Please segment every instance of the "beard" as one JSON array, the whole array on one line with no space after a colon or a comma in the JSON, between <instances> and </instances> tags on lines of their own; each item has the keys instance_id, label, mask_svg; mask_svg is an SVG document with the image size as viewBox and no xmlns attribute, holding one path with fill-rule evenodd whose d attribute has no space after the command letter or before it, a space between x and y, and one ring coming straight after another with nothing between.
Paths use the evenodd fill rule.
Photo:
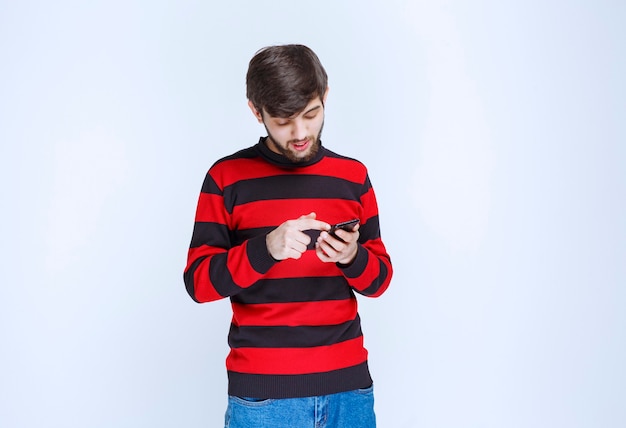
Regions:
<instances>
[{"instance_id":1,"label":"beard","mask_svg":"<svg viewBox=\"0 0 626 428\"><path fill-rule=\"evenodd\" d=\"M305 137L310 140L310 147L304 156L299 156L293 151L289 149L289 143L296 142L299 140L289 140L284 146L278 143L276 139L271 134L265 125L268 136L267 142L278 152L294 163L305 163L315 158L321 146L320 141L324 123L323 122L318 135Z\"/></svg>"}]
</instances>

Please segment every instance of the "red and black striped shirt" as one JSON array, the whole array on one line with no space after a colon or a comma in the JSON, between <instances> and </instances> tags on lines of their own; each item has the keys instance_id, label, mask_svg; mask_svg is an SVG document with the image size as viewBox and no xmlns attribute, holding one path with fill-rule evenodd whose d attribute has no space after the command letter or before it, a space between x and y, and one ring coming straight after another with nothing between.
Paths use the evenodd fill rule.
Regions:
<instances>
[{"instance_id":1,"label":"red and black striped shirt","mask_svg":"<svg viewBox=\"0 0 626 428\"><path fill-rule=\"evenodd\" d=\"M387 290L392 274L392 265L380 235L377 203L365 166L356 160L341 156L321 147L316 157L307 163L295 164L269 150L262 139L257 144L218 161L208 171L200 194L184 278L188 294L199 303L230 297L233 313L229 336L230 353L226 362L229 380L229 394L256 398L285 398L331 394L369 386L372 382L367 365L367 352L364 346L355 292L375 298ZM310 246L300 259L274 260L268 252L265 239L267 234L284 222L314 211L318 219L331 224L357 217L361 222L358 249L355 260L348 266L321 262L313 247L319 231L306 231L312 238Z\"/></svg>"}]
</instances>

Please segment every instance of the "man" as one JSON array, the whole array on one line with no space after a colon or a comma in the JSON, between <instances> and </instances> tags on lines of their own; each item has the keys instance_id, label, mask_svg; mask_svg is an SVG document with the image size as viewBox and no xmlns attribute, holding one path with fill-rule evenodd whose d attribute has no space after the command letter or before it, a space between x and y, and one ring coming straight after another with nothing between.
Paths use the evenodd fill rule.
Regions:
<instances>
[{"instance_id":1,"label":"man","mask_svg":"<svg viewBox=\"0 0 626 428\"><path fill-rule=\"evenodd\" d=\"M366 169L360 162L337 154L322 146L320 138L324 122L324 106L328 94L327 75L315 53L301 44L262 48L250 61L246 82L249 108L268 133L257 144L218 161L208 171L200 194L184 278L188 294L199 303L230 297L233 314L228 340L231 349L226 362L229 383L226 427L290 427L374 428L373 390L354 292L373 297L381 295L388 287L392 274L391 262L380 236L377 203ZM331 231L331 224L355 218L361 223L347 229Z\"/></svg>"}]
</instances>

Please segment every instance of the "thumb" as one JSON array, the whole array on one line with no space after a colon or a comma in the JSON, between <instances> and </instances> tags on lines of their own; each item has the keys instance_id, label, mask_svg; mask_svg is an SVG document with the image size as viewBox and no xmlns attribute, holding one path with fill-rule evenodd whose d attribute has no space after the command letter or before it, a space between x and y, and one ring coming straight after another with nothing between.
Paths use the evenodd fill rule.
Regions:
<instances>
[{"instance_id":1,"label":"thumb","mask_svg":"<svg viewBox=\"0 0 626 428\"><path fill-rule=\"evenodd\" d=\"M315 212L311 212L311 213L304 215L303 215L298 219L314 219L316 218L316 214Z\"/></svg>"}]
</instances>

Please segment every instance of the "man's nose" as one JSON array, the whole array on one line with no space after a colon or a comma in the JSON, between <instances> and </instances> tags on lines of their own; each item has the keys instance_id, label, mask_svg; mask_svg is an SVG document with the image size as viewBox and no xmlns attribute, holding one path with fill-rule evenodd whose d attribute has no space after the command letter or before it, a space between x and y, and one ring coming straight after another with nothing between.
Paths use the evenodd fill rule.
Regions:
<instances>
[{"instance_id":1,"label":"man's nose","mask_svg":"<svg viewBox=\"0 0 626 428\"><path fill-rule=\"evenodd\" d=\"M307 130L306 125L304 121L300 119L298 119L293 121L292 136L293 139L300 140L304 140L307 136Z\"/></svg>"}]
</instances>

